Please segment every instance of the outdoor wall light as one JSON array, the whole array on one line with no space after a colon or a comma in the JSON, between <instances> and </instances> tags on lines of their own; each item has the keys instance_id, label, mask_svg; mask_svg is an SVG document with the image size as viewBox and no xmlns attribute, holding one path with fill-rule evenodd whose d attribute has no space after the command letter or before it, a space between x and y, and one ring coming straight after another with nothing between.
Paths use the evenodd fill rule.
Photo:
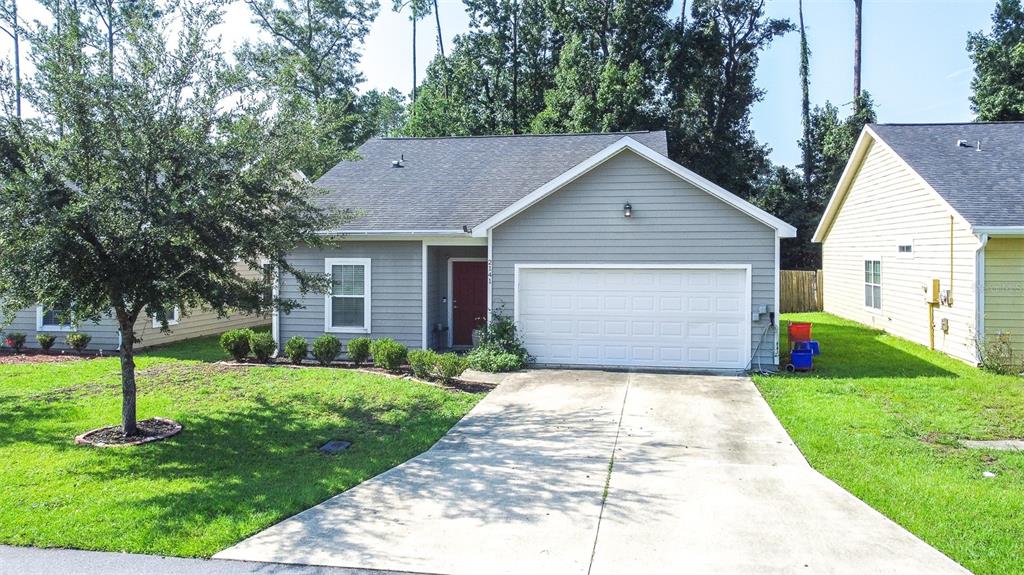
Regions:
<instances>
[{"instance_id":1,"label":"outdoor wall light","mask_svg":"<svg viewBox=\"0 0 1024 575\"><path fill-rule=\"evenodd\" d=\"M627 201L624 206L624 217L627 218L631 218L632 216L632 208L631 204Z\"/></svg>"}]
</instances>

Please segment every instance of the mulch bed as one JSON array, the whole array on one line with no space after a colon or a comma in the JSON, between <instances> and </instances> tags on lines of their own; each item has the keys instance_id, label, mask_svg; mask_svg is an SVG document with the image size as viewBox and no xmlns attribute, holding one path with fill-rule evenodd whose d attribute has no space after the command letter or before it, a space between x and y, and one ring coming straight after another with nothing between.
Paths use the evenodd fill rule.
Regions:
<instances>
[{"instance_id":1,"label":"mulch bed","mask_svg":"<svg viewBox=\"0 0 1024 575\"><path fill-rule=\"evenodd\" d=\"M300 364L293 364L287 358L270 358L267 363L258 362L250 357L241 362L226 360L218 363L222 365L241 367L278 367L298 369L310 367L323 367L359 371L394 378L412 380L442 388L462 391L470 393L477 393L493 390L497 385L492 383L466 380L458 378L446 384L438 381L425 380L414 377L410 368L406 365L402 371L397 373L365 363L357 368L353 362L336 361L327 366L322 366L317 362L305 361Z\"/></svg>"},{"instance_id":2,"label":"mulch bed","mask_svg":"<svg viewBox=\"0 0 1024 575\"><path fill-rule=\"evenodd\" d=\"M9 364L27 364L48 363L77 361L90 359L94 356L82 356L70 354L54 354L32 353L25 353L15 354L8 352L6 353L0 353L0 365Z\"/></svg>"},{"instance_id":3,"label":"mulch bed","mask_svg":"<svg viewBox=\"0 0 1024 575\"><path fill-rule=\"evenodd\" d=\"M101 428L84 433L75 438L75 443L81 445L88 445L96 447L113 447L139 445L172 437L182 430L182 426L176 422L165 418L156 417L145 420L138 421L138 434L129 437L124 435L121 425Z\"/></svg>"}]
</instances>

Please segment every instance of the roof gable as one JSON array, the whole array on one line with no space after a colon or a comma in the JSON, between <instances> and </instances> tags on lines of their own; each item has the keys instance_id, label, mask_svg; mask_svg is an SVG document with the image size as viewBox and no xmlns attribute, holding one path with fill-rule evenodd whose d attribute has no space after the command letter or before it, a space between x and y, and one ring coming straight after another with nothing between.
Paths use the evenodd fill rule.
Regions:
<instances>
[{"instance_id":1,"label":"roof gable","mask_svg":"<svg viewBox=\"0 0 1024 575\"><path fill-rule=\"evenodd\" d=\"M465 227L473 228L488 218L622 137L622 133L593 134L374 139L367 142L358 150L359 160L341 162L315 183L327 192L318 202L328 208L357 210L362 213L338 231L459 233ZM667 153L666 133L662 131L627 134L662 154ZM392 163L403 159L401 168L392 167Z\"/></svg>"},{"instance_id":2,"label":"roof gable","mask_svg":"<svg viewBox=\"0 0 1024 575\"><path fill-rule=\"evenodd\" d=\"M883 146L893 154L967 226L976 233L996 232L1001 228L1021 228L1024 223L1024 122L996 122L990 123L932 124L878 124L865 127L815 233L813 241L824 241L868 148L874 142Z\"/></svg>"},{"instance_id":3,"label":"roof gable","mask_svg":"<svg viewBox=\"0 0 1024 575\"><path fill-rule=\"evenodd\" d=\"M563 173L484 221L472 230L474 236L485 237L489 231L517 215L621 153L634 153L705 192L777 231L780 237L788 238L796 236L796 229L792 226L731 193L642 144L630 137L623 137L617 141Z\"/></svg>"}]
</instances>

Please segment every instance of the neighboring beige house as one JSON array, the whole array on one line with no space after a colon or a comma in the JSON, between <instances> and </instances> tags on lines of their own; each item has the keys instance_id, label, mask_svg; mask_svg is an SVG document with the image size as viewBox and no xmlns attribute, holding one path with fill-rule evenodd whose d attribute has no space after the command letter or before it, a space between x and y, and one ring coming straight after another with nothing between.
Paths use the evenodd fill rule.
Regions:
<instances>
[{"instance_id":1,"label":"neighboring beige house","mask_svg":"<svg viewBox=\"0 0 1024 575\"><path fill-rule=\"evenodd\" d=\"M1024 357L1024 122L928 124L878 124L865 127L812 240L823 246L824 310L926 345L971 363L978 362L978 342L1006 332L1012 339L1015 353Z\"/></svg>"}]
</instances>

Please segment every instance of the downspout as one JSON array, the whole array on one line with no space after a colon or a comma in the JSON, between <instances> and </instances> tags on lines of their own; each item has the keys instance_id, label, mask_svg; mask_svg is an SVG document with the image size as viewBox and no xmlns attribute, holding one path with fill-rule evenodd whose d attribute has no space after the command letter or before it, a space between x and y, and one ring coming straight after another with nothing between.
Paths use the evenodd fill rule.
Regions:
<instances>
[{"instance_id":1,"label":"downspout","mask_svg":"<svg viewBox=\"0 0 1024 575\"><path fill-rule=\"evenodd\" d=\"M954 217L950 214L950 257L949 290L947 298L947 304L949 307L953 307L954 297L954 285L953 281L954 271Z\"/></svg>"},{"instance_id":2,"label":"downspout","mask_svg":"<svg viewBox=\"0 0 1024 575\"><path fill-rule=\"evenodd\" d=\"M975 317L975 327L976 353L977 355L983 342L985 334L984 322L985 300L985 251L990 236L986 233L982 233L978 235L980 241L980 245L976 250L976 266L975 299L976 306ZM975 358L980 361L980 356Z\"/></svg>"}]
</instances>

